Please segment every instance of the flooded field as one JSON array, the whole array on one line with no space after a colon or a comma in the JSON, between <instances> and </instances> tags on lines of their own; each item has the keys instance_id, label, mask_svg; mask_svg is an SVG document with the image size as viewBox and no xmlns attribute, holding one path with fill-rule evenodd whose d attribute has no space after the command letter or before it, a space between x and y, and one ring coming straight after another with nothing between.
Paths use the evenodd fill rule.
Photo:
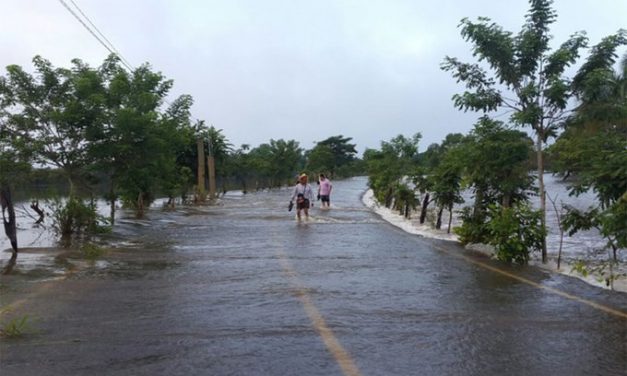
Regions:
<instances>
[{"instance_id":1,"label":"flooded field","mask_svg":"<svg viewBox=\"0 0 627 376\"><path fill-rule=\"evenodd\" d=\"M601 290L574 279L525 267L510 267L466 253L455 243L413 236L390 225L363 205L360 198L367 185L364 178L335 182L331 211L319 211L317 202L309 222L297 223L287 208L290 193L288 189L228 195L216 206L184 207L172 212L152 210L147 220L135 220L125 215L106 240L106 253L91 261L74 252L24 250L12 273L1 277L3 318L32 316L34 331L20 339L1 341L0 358L3 376L54 374L100 375L292 375L407 375L411 374L524 375L624 374L627 364L627 294Z\"/></svg>"}]
</instances>

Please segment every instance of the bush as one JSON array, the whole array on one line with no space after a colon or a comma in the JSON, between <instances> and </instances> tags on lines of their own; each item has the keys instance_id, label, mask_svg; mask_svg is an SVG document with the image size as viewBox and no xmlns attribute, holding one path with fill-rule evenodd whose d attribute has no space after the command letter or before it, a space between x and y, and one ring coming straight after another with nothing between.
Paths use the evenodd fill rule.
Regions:
<instances>
[{"instance_id":1,"label":"bush","mask_svg":"<svg viewBox=\"0 0 627 376\"><path fill-rule=\"evenodd\" d=\"M488 210L489 219L486 226L489 233L487 242L495 247L496 255L499 260L524 264L528 262L531 251L542 249L543 240L546 235L546 231L542 224L542 213L538 210L532 210L527 204L519 203L511 207L503 207L499 205L491 205Z\"/></svg>"},{"instance_id":2,"label":"bush","mask_svg":"<svg viewBox=\"0 0 627 376\"><path fill-rule=\"evenodd\" d=\"M52 213L53 227L57 233L63 237L67 237L73 235L79 235L85 233L92 233L101 232L102 226L106 221L96 213L96 206L94 202L90 202L86 203L79 199L75 198L71 198L64 202L58 199L51 203Z\"/></svg>"},{"instance_id":3,"label":"bush","mask_svg":"<svg viewBox=\"0 0 627 376\"><path fill-rule=\"evenodd\" d=\"M462 225L453 229L453 232L458 235L460 242L464 245L472 243L487 243L489 236L489 231L487 227L487 223L485 221L485 216L476 217L473 213L473 207L464 207L460 212L460 217L462 221Z\"/></svg>"}]
</instances>

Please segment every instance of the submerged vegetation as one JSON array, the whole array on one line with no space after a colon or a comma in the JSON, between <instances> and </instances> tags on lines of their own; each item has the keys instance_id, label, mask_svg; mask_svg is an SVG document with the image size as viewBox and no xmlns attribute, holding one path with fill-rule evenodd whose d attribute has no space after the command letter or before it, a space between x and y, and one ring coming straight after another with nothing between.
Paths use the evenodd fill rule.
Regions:
<instances>
[{"instance_id":1,"label":"submerged vegetation","mask_svg":"<svg viewBox=\"0 0 627 376\"><path fill-rule=\"evenodd\" d=\"M627 247L627 54L616 71L619 49L627 44L627 31L621 29L590 48L584 62L570 78L566 76L589 44L584 32L575 33L554 50L550 48L550 26L557 19L550 0L532 1L520 32L507 32L487 18L461 20L460 33L469 42L477 63L466 63L447 56L440 67L465 86L464 92L453 96L453 106L459 110L478 112L477 121L469 134L450 134L441 142L420 151L421 132L382 141L379 149L367 149L360 160L351 138L340 135L329 137L306 151L296 140L272 139L258 146L232 145L222 130L190 116L194 99L188 94L166 102L174 83L146 64L128 72L115 54L108 57L99 67L92 67L76 58L69 67L55 67L42 56L33 57L33 74L16 65L7 66L5 75L0 75L0 188L25 199L42 199L42 186L64 185L66 189L54 193L68 198L52 202L51 225L62 238L97 233L115 224L116 203L121 203L141 218L157 197L168 197L168 208L179 202L203 202L207 196L206 186L225 192L232 189L248 191L294 184L294 176L303 171L328 174L332 178L368 174L368 183L378 202L407 217L418 211L423 224L431 207L436 227L457 233L462 243L484 243L493 245L500 260L525 264L536 250L546 262L545 193L543 178L546 160L551 171L569 179L571 195L594 191L598 204L584 211L566 208L562 225L567 234L596 227L606 240L612 263L618 262L618 252ZM454 207L463 202L462 191L471 191L473 202L460 211L461 225L451 229ZM105 219L95 214L94 197L105 198L110 204L110 215ZM529 207L529 196L538 195L541 203L539 211ZM86 246L83 253L97 258L100 250ZM24 190L26 186L39 188L33 196ZM520 128L531 128L532 138Z\"/></svg>"},{"instance_id":2,"label":"submerged vegetation","mask_svg":"<svg viewBox=\"0 0 627 376\"><path fill-rule=\"evenodd\" d=\"M166 98L174 83L145 64L131 72L127 71L117 56L111 54L99 67L94 68L75 58L69 68L54 67L49 61L37 55L33 60L35 72L31 74L18 65L7 66L5 75L0 76L0 185L23 199L32 199L38 205L39 199L52 193L50 220L52 228L63 238L79 237L103 231L103 227L115 225L116 203L133 210L138 218L143 217L147 208L159 197L168 197L168 208L176 202L204 201L205 188L208 184L225 192L230 189L251 190L293 184L295 175L305 170L315 173L325 173L332 177L352 176L363 172L352 139L339 134L319 142L310 150L304 150L296 140L273 139L256 147L245 145L235 149L221 130L192 118L190 110L194 102L191 96L183 94L168 104ZM95 200L98 196L110 202L110 216L105 219L96 214ZM56 186L55 192L41 192ZM3 215L5 205L3 192Z\"/></svg>"},{"instance_id":3,"label":"submerged vegetation","mask_svg":"<svg viewBox=\"0 0 627 376\"><path fill-rule=\"evenodd\" d=\"M578 231L596 228L606 240L612 255L612 262L617 262L617 252L627 247L627 82L627 54L623 57L618 73L614 70L619 47L627 45L627 31L622 30L605 38L589 50L589 55L571 79L565 76L566 69L575 64L589 42L584 32L577 33L551 52L549 28L557 16L549 0L531 2L524 26L518 34L506 31L485 17L475 22L463 18L460 25L462 37L471 43L479 63L469 64L447 56L441 69L451 72L455 79L466 86L466 91L453 97L454 107L483 113L469 135L449 134L441 144L430 145L423 153L418 153L419 135L410 142L402 135L381 144L380 150L367 150L364 157L369 177L369 185L378 201L387 207L402 210L405 215L416 207L418 197L422 198L420 223L424 223L429 205L435 203L435 227L440 228L444 208L452 215L454 205L462 202L460 190L469 189L475 201L461 211L462 225L455 229L462 243L485 243L495 246L497 258L525 264L531 251L540 251L546 263L545 194L543 179L545 159L549 159L553 172L569 178L571 194L576 195L592 190L597 195L598 205L583 212L567 207L563 222L564 229L571 235ZM529 195L539 195L541 206L539 212L529 207ZM508 125L489 116L506 110L510 115ZM531 127L535 136L535 141L514 127ZM557 140L547 150L546 145L551 137Z\"/></svg>"}]
</instances>

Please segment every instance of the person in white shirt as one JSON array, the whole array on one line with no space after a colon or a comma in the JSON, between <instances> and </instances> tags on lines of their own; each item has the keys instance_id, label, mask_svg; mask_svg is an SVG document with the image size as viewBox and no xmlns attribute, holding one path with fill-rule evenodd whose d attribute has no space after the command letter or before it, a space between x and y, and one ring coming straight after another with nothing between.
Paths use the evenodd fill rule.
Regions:
<instances>
[{"instance_id":1,"label":"person in white shirt","mask_svg":"<svg viewBox=\"0 0 627 376\"><path fill-rule=\"evenodd\" d=\"M311 187L308 183L308 175L303 173L299 176L299 180L298 184L294 188L290 203L296 201L297 215L299 222L301 219L301 211L304 211L305 217L308 221L309 215L308 211L310 207L313 207L313 192Z\"/></svg>"}]
</instances>

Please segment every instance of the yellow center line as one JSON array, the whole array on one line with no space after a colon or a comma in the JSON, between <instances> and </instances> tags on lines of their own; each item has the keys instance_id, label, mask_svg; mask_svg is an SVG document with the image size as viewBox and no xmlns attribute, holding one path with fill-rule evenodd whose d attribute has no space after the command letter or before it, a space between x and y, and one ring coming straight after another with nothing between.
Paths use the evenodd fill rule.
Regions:
<instances>
[{"instance_id":1,"label":"yellow center line","mask_svg":"<svg viewBox=\"0 0 627 376\"><path fill-rule=\"evenodd\" d=\"M296 295L303 306L306 313L311 321L314 328L322 339L327 349L332 355L340 367L344 375L349 376L360 376L361 374L358 368L347 351L342 346L326 323L323 317L312 301L306 289L302 284L298 277L297 273L291 265L286 254L282 251L278 252L280 262L286 275L290 278L296 290Z\"/></svg>"},{"instance_id":2,"label":"yellow center line","mask_svg":"<svg viewBox=\"0 0 627 376\"><path fill-rule=\"evenodd\" d=\"M567 299L581 303L615 316L627 319L627 312L616 309L579 297L557 289L532 281L528 279L482 262L465 255L451 251L436 245L432 245L432 247L440 251L453 256L464 259L468 262L498 274L506 276L539 289L545 290L557 295L561 296Z\"/></svg>"}]
</instances>

